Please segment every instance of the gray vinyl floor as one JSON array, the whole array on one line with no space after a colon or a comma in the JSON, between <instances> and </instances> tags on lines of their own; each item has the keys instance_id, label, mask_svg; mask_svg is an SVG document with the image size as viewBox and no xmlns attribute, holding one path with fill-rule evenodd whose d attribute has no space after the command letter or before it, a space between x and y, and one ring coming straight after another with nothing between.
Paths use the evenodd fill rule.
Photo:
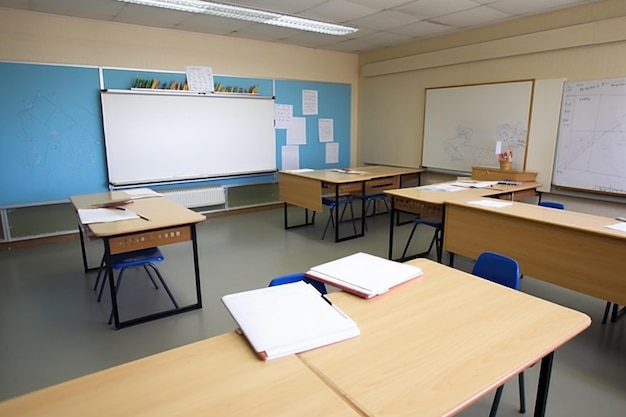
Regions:
<instances>
[{"instance_id":1,"label":"gray vinyl floor","mask_svg":"<svg viewBox=\"0 0 626 417\"><path fill-rule=\"evenodd\" d=\"M84 274L82 267L79 240L29 248L18 248L0 252L0 401L8 398L232 330L236 327L219 299L226 294L265 286L273 276L305 270L314 265L359 251L386 257L389 233L388 216L381 215L368 218L368 231L365 237L335 244L331 236L321 240L326 217L319 214L314 226L284 231L282 209L269 210L212 217L198 227L203 303L202 309L116 331L106 323L111 309L106 289L101 303L96 302L97 291L93 291L95 273ZM604 307L603 301L556 287L525 276L521 283L523 291L584 312L592 317L593 324L587 331L556 352L547 411L549 416L625 416L626 409L626 319L605 326L600 323ZM185 243L162 247L166 259L158 266L181 305L193 301L193 289L190 246ZM120 290L121 313L131 315L144 309L167 308L170 302L161 291L150 290L150 282L138 271L129 271ZM498 416L517 416L517 382L513 380L507 383ZM526 372L527 414L532 415L538 371L537 365ZM493 395L489 395L460 414L464 416L487 416ZM395 257L399 255L411 226L397 228ZM99 243L88 244L91 267L97 265L102 252ZM431 230L418 229L416 246L427 246ZM471 269L471 261L460 257L454 266L467 271ZM292 212L291 220L299 222L298 213Z\"/></svg>"}]
</instances>

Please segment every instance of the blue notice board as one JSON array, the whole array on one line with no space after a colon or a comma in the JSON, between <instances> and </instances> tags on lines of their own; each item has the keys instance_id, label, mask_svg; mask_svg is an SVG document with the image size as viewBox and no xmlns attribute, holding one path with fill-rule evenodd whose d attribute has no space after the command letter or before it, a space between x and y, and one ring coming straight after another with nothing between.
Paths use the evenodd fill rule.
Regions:
<instances>
[{"instance_id":1,"label":"blue notice board","mask_svg":"<svg viewBox=\"0 0 626 417\"><path fill-rule=\"evenodd\" d=\"M292 106L293 117L304 118L306 126L306 143L298 145L299 149L299 167L317 169L344 167L349 167L350 159L351 86L347 84L342 84L302 81L277 80L275 84L276 100L277 105L285 104ZM338 144L338 162L326 163L327 142L320 141L319 119L327 119L332 120L333 129L333 143ZM317 92L317 114L306 114L303 110L303 94L308 91ZM282 146L287 144L288 129L276 129L276 140L278 168L282 170Z\"/></svg>"},{"instance_id":2,"label":"blue notice board","mask_svg":"<svg viewBox=\"0 0 626 417\"><path fill-rule=\"evenodd\" d=\"M12 63L0 63L0 79L5 80L0 101L0 206L67 200L70 195L108 190L106 175L99 94L99 68Z\"/></svg>"}]
</instances>

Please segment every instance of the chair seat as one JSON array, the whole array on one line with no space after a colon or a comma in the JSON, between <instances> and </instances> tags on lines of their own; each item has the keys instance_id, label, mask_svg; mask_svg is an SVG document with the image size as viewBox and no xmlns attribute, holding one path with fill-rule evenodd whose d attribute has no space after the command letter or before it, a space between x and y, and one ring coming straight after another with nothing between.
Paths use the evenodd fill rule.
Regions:
<instances>
[{"instance_id":1,"label":"chair seat","mask_svg":"<svg viewBox=\"0 0 626 417\"><path fill-rule=\"evenodd\" d=\"M147 263L156 263L164 260L164 256L158 247L150 248L114 255L111 258L112 267L117 270L134 266L140 266Z\"/></svg>"},{"instance_id":2,"label":"chair seat","mask_svg":"<svg viewBox=\"0 0 626 417\"><path fill-rule=\"evenodd\" d=\"M173 295L155 264L164 260L164 256L158 246L114 255L111 256L111 265L112 269L120 271L117 277L117 281L115 285L115 289L116 295L119 290L125 270L132 267L143 267L148 277L152 283L155 289L159 288L155 280L150 271L150 269L155 273L173 304L175 308L180 308ZM104 273L104 277L101 284L97 300L100 301L103 293L107 275L105 262L103 258L94 289L96 289L102 273ZM112 321L114 315L112 310L109 319L109 325Z\"/></svg>"},{"instance_id":3,"label":"chair seat","mask_svg":"<svg viewBox=\"0 0 626 417\"><path fill-rule=\"evenodd\" d=\"M304 281L312 285L322 294L327 294L327 290L325 284L322 282L306 277L305 274L300 272L301 273L297 273L289 274L277 277L271 280L269 284L270 288L272 286L282 285L286 284L300 281Z\"/></svg>"},{"instance_id":4,"label":"chair seat","mask_svg":"<svg viewBox=\"0 0 626 417\"><path fill-rule=\"evenodd\" d=\"M352 200L350 197L340 198L336 202L334 198L324 197L322 197L322 204L328 206L332 208L334 208L337 203L339 205L352 204Z\"/></svg>"}]
</instances>

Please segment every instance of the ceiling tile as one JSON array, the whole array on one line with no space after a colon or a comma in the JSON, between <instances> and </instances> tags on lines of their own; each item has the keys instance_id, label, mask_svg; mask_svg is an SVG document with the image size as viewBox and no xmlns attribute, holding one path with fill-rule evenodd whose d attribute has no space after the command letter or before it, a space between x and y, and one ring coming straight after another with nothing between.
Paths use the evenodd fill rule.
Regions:
<instances>
[{"instance_id":1,"label":"ceiling tile","mask_svg":"<svg viewBox=\"0 0 626 417\"><path fill-rule=\"evenodd\" d=\"M390 30L391 32L411 37L415 39L440 35L449 32L458 31L458 28L434 22L424 20L413 24Z\"/></svg>"},{"instance_id":2,"label":"ceiling tile","mask_svg":"<svg viewBox=\"0 0 626 417\"><path fill-rule=\"evenodd\" d=\"M478 7L440 17L431 19L431 21L461 28L467 28L475 26L485 25L506 20L512 17L510 14L505 13L492 9L487 6L478 6Z\"/></svg>"},{"instance_id":3,"label":"ceiling tile","mask_svg":"<svg viewBox=\"0 0 626 417\"><path fill-rule=\"evenodd\" d=\"M403 13L385 10L378 13L346 22L346 24L382 31L414 23L420 19Z\"/></svg>"},{"instance_id":4,"label":"ceiling tile","mask_svg":"<svg viewBox=\"0 0 626 417\"><path fill-rule=\"evenodd\" d=\"M538 12L545 12L566 6L570 6L579 5L587 2L579 0L526 0L522 1L512 0L496 0L489 4L489 6L497 10L515 15L520 15L535 14Z\"/></svg>"},{"instance_id":5,"label":"ceiling tile","mask_svg":"<svg viewBox=\"0 0 626 417\"><path fill-rule=\"evenodd\" d=\"M377 9L370 8L365 6L359 5L346 0L331 0L318 6L313 7L302 13L302 16L334 23L340 23L364 17L376 13Z\"/></svg>"},{"instance_id":6,"label":"ceiling tile","mask_svg":"<svg viewBox=\"0 0 626 417\"><path fill-rule=\"evenodd\" d=\"M409 4L397 7L393 10L401 11L416 16L427 18L431 18L445 15L473 8L478 6L478 4L470 0L420 0Z\"/></svg>"}]
</instances>

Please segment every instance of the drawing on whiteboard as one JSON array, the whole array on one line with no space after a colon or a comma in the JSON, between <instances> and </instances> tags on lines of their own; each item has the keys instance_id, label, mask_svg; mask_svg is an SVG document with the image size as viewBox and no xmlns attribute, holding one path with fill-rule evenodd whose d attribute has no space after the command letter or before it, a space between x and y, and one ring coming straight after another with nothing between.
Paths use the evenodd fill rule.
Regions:
<instances>
[{"instance_id":1,"label":"drawing on whiteboard","mask_svg":"<svg viewBox=\"0 0 626 417\"><path fill-rule=\"evenodd\" d=\"M459 161L468 161L472 166L485 165L489 166L497 164L497 157L495 152L495 148L488 148L484 146L484 142L473 141L474 131L473 127L460 125L456 127L456 136L448 138L443 142L444 151L452 163ZM526 139L526 128L519 123L504 122L495 127L496 140L502 142L502 147L508 149L512 150L514 155L523 155ZM523 162L518 160L514 162L514 169L521 169L521 163Z\"/></svg>"},{"instance_id":2,"label":"drawing on whiteboard","mask_svg":"<svg viewBox=\"0 0 626 417\"><path fill-rule=\"evenodd\" d=\"M626 79L612 79L591 81L566 83L561 112L561 117L554 172L554 181L555 185L612 193L626 193L626 123Z\"/></svg>"}]
</instances>

